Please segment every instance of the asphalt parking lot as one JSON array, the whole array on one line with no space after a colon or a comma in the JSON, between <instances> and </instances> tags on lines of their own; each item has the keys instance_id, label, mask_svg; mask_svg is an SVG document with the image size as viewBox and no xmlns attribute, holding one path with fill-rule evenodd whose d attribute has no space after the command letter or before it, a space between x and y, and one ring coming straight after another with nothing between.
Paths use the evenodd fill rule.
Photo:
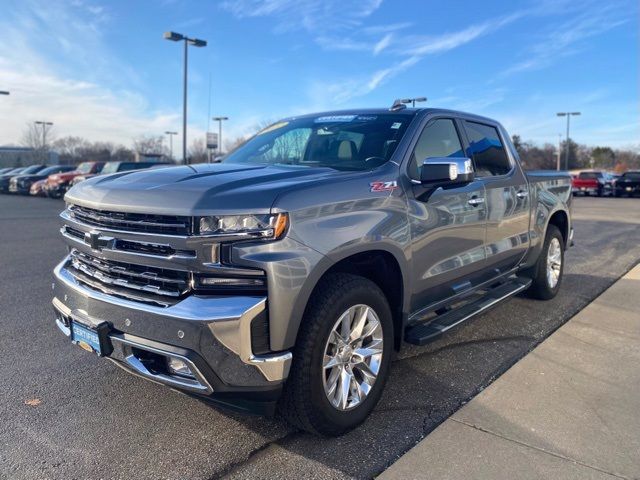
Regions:
<instances>
[{"instance_id":1,"label":"asphalt parking lot","mask_svg":"<svg viewBox=\"0 0 640 480\"><path fill-rule=\"evenodd\" d=\"M67 250L59 237L57 213L64 207L61 201L2 195L0 199L0 360L0 478L54 478L185 478L208 479L230 476L236 478L367 478L379 473L583 307L640 260L640 199L576 198L574 202L575 246L567 253L564 283L558 298L545 303L518 297L458 328L425 347L407 347L394 364L386 391L377 409L362 427L338 439L320 439L294 430L278 420L238 415L213 408L160 386L138 379L70 344L54 325L51 307L51 271Z\"/></svg>"}]
</instances>

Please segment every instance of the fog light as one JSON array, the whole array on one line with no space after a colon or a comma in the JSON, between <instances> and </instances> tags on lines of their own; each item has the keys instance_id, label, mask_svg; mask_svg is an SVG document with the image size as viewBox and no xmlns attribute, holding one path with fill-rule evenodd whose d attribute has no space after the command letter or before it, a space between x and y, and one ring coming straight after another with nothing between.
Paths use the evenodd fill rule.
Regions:
<instances>
[{"instance_id":1,"label":"fog light","mask_svg":"<svg viewBox=\"0 0 640 480\"><path fill-rule=\"evenodd\" d=\"M167 365L170 374L184 377L195 378L189 367L185 361L172 357L168 357L168 361Z\"/></svg>"}]
</instances>

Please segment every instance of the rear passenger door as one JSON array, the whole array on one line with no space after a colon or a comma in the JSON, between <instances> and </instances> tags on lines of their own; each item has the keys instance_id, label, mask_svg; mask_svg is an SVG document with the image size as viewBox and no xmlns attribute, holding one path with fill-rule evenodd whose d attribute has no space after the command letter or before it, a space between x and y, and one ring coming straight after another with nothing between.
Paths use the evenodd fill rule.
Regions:
<instances>
[{"instance_id":1,"label":"rear passenger door","mask_svg":"<svg viewBox=\"0 0 640 480\"><path fill-rule=\"evenodd\" d=\"M486 262L489 275L499 275L516 267L526 252L529 244L530 194L527 180L511 149L511 143L503 129L495 123L465 119L463 123L468 145L467 156L473 160L477 179L484 184L487 210L487 224L485 248Z\"/></svg>"}]
</instances>

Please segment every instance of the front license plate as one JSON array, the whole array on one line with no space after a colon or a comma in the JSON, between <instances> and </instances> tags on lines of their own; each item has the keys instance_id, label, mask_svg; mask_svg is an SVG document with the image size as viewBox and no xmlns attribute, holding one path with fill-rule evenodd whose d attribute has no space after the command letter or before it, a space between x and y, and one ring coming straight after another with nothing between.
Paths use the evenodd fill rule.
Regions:
<instances>
[{"instance_id":1,"label":"front license plate","mask_svg":"<svg viewBox=\"0 0 640 480\"><path fill-rule=\"evenodd\" d=\"M100 338L98 332L75 322L71 322L72 342L78 345L82 348L90 352L93 352L99 355L103 354L101 351Z\"/></svg>"},{"instance_id":2,"label":"front license plate","mask_svg":"<svg viewBox=\"0 0 640 480\"><path fill-rule=\"evenodd\" d=\"M626 191L632 191L632 187L626 187Z\"/></svg>"},{"instance_id":3,"label":"front license plate","mask_svg":"<svg viewBox=\"0 0 640 480\"><path fill-rule=\"evenodd\" d=\"M585 191L587 189L585 187L581 187L580 189L581 191Z\"/></svg>"}]
</instances>

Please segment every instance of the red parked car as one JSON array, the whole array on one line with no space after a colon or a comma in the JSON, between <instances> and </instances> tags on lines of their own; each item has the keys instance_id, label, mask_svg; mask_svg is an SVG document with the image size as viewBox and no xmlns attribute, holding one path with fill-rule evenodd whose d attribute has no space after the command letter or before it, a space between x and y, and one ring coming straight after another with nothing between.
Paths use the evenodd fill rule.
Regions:
<instances>
[{"instance_id":1,"label":"red parked car","mask_svg":"<svg viewBox=\"0 0 640 480\"><path fill-rule=\"evenodd\" d=\"M104 165L104 162L98 162L90 161L80 163L76 169L72 171L52 175L48 177L47 182L44 187L45 194L52 198L62 198L66 192L70 187L70 182L76 177L80 175L100 173Z\"/></svg>"},{"instance_id":2,"label":"red parked car","mask_svg":"<svg viewBox=\"0 0 640 480\"><path fill-rule=\"evenodd\" d=\"M587 172L582 172L577 176L572 178L572 190L574 195L580 193L584 195L595 195L599 197L605 195L612 195L614 190L613 187L613 181L606 172L600 171L589 171Z\"/></svg>"}]
</instances>

